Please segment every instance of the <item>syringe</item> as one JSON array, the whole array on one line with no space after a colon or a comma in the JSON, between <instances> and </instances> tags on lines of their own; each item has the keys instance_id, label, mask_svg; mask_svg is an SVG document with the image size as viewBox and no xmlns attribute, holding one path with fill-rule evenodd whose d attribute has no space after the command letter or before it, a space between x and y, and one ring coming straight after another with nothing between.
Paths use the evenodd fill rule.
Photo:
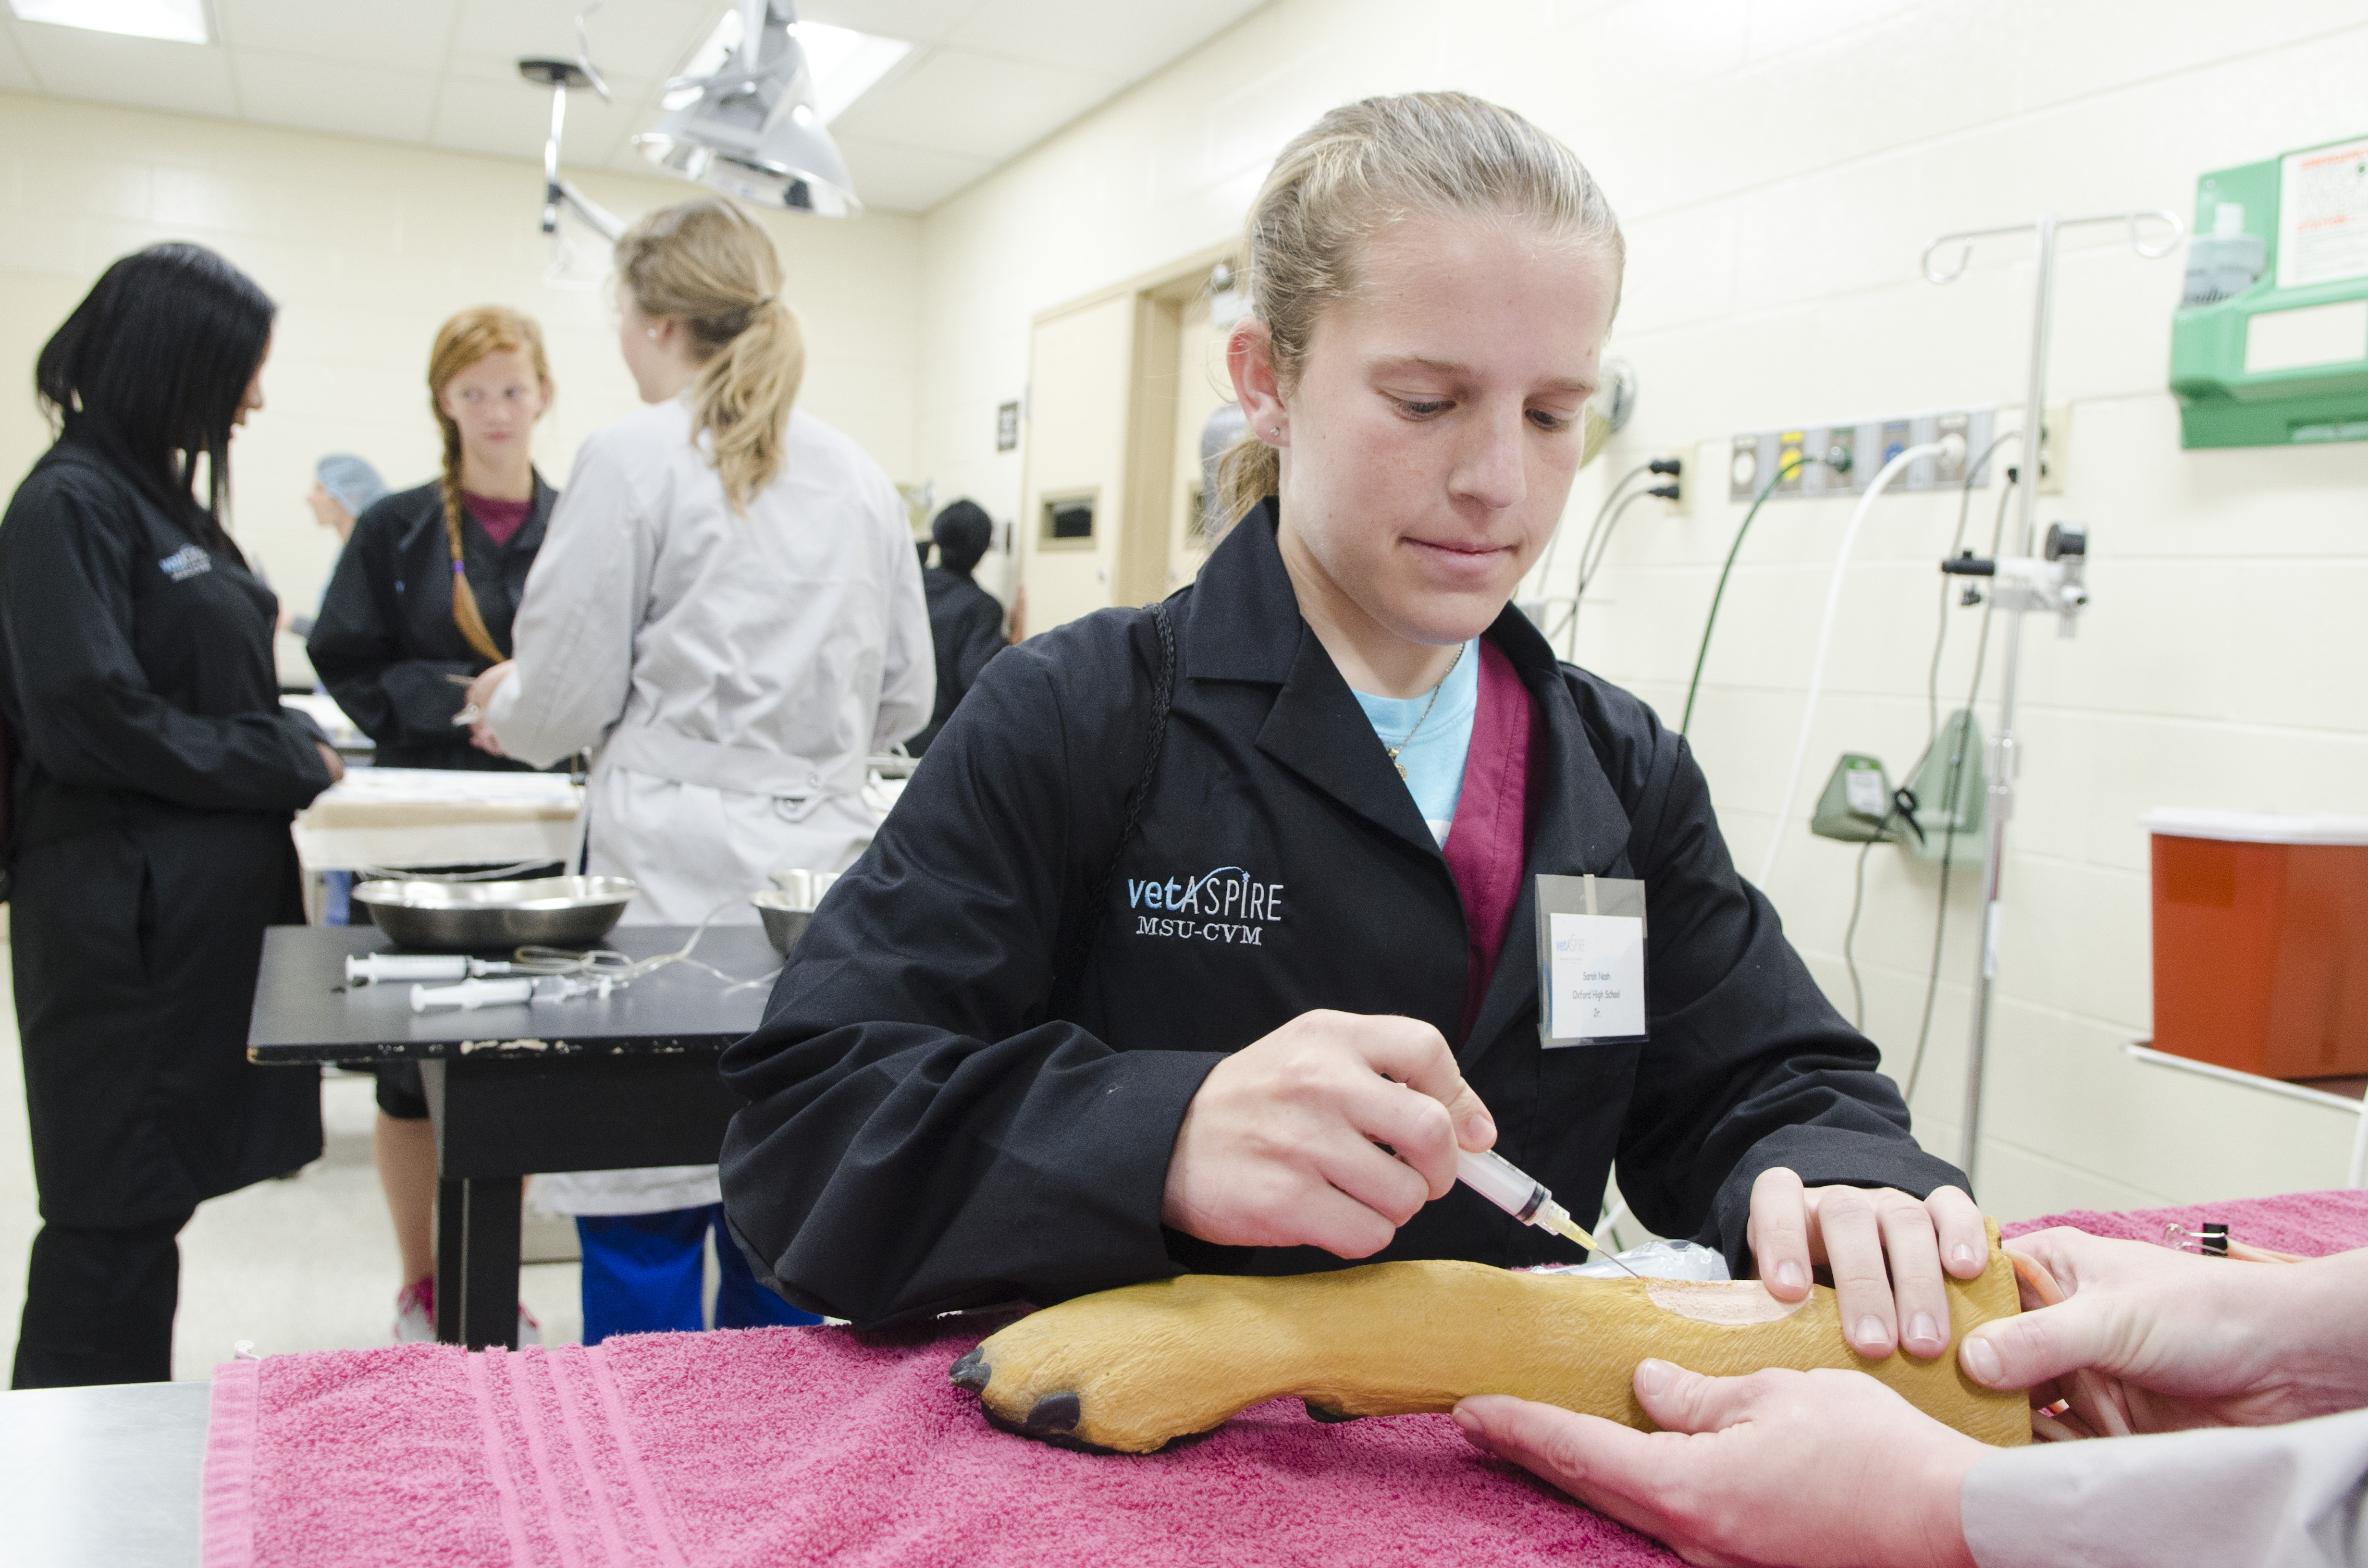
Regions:
<instances>
[{"instance_id":1,"label":"syringe","mask_svg":"<svg viewBox=\"0 0 2368 1568\"><path fill-rule=\"evenodd\" d=\"M1642 1278L1574 1221L1566 1210L1554 1200L1549 1189L1492 1151L1477 1153L1458 1149L1458 1178L1521 1222L1559 1233L1615 1264L1634 1278Z\"/></svg>"},{"instance_id":2,"label":"syringe","mask_svg":"<svg viewBox=\"0 0 2368 1568\"><path fill-rule=\"evenodd\" d=\"M483 960L461 955L370 953L347 955L344 962L347 983L356 985L404 981L439 981L509 974L514 967L509 961Z\"/></svg>"}]
</instances>

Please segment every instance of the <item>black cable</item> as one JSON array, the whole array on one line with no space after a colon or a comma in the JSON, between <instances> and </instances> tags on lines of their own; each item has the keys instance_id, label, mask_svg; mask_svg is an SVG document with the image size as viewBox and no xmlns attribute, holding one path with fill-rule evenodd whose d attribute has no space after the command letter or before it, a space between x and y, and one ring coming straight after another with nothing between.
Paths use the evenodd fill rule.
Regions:
<instances>
[{"instance_id":1,"label":"black cable","mask_svg":"<svg viewBox=\"0 0 2368 1568\"><path fill-rule=\"evenodd\" d=\"M1863 1031L1864 1000L1861 982L1854 959L1854 939L1863 904L1865 867L1869 854L1880 838L1870 838L1863 843L1856 865L1854 894L1843 946L1843 956L1853 993L1852 1028Z\"/></svg>"},{"instance_id":2,"label":"black cable","mask_svg":"<svg viewBox=\"0 0 2368 1568\"><path fill-rule=\"evenodd\" d=\"M1928 671L1928 754L1937 741L1939 730L1937 694L1939 671L1948 632L1950 601L1956 585L1944 574L1941 583L1934 649ZM1961 506L1947 555L1953 558L1961 548L1970 512L1971 490L1979 483L1982 472L2002 443L2019 437L2020 432L2010 430L1996 437L1967 469L1961 488Z\"/></svg>"},{"instance_id":3,"label":"black cable","mask_svg":"<svg viewBox=\"0 0 2368 1568\"><path fill-rule=\"evenodd\" d=\"M1965 728L1957 729L1952 754L1944 778L1943 797L1948 821L1942 837L1938 907L1936 912L1933 948L1919 1030L1904 1096L1911 1104L1925 1055L1937 996L1948 905L1947 902L1958 815L1955 806L1964 763ZM1994 605L1989 596L1986 596L1966 707L1969 712L1978 699ZM1991 556L1994 561L2002 541L2006 514L2020 471L2009 468L1994 522ZM1937 682L1937 652L1932 681Z\"/></svg>"},{"instance_id":4,"label":"black cable","mask_svg":"<svg viewBox=\"0 0 2368 1568\"><path fill-rule=\"evenodd\" d=\"M1678 733L1682 736L1689 733L1691 720L1714 626L1725 590L1739 551L1758 513L1773 492L1788 477L1810 461L1824 461L1804 452L1795 452L1761 488L1738 528L1725 562L1713 593Z\"/></svg>"},{"instance_id":5,"label":"black cable","mask_svg":"<svg viewBox=\"0 0 2368 1568\"><path fill-rule=\"evenodd\" d=\"M1600 566L1620 520L1630 505L1656 494L1653 488L1631 492L1601 522L1600 543L1597 543L1597 529L1589 529L1588 543L1596 546L1590 562L1587 545L1582 546L1579 572L1566 624L1569 637L1567 657L1575 659L1577 621L1585 592Z\"/></svg>"},{"instance_id":6,"label":"black cable","mask_svg":"<svg viewBox=\"0 0 2368 1568\"><path fill-rule=\"evenodd\" d=\"M1626 472L1606 494L1580 546L1580 553L1582 565L1602 523L1627 485L1654 469L1656 460L1649 460ZM1542 597L1548 592L1551 566L1557 551L1563 528L1559 523L1543 556L1538 571L1538 591Z\"/></svg>"}]
</instances>

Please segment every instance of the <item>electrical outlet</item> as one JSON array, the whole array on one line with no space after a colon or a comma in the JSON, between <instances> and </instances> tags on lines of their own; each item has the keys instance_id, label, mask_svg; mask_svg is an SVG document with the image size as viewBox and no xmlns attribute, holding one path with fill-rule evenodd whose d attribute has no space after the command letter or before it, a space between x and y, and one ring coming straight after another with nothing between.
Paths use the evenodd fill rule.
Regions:
<instances>
[{"instance_id":1,"label":"electrical outlet","mask_svg":"<svg viewBox=\"0 0 2368 1568\"><path fill-rule=\"evenodd\" d=\"M1941 415L1936 421L1936 438L1951 445L1952 450L1932 460L1932 476L1935 487L1957 487L1963 484L1967 465L1975 455L1969 444L1971 439L1971 415L1961 413Z\"/></svg>"},{"instance_id":2,"label":"electrical outlet","mask_svg":"<svg viewBox=\"0 0 2368 1568\"><path fill-rule=\"evenodd\" d=\"M1735 503L1748 503L1754 497L1760 483L1759 438L1757 435L1744 435L1732 437L1729 462L1729 501Z\"/></svg>"},{"instance_id":3,"label":"electrical outlet","mask_svg":"<svg viewBox=\"0 0 2368 1568\"><path fill-rule=\"evenodd\" d=\"M1829 492L1850 492L1862 487L1862 479L1859 472L1856 451L1859 428L1854 426L1842 426L1822 433L1815 449L1827 460L1818 469L1824 479L1823 488Z\"/></svg>"},{"instance_id":4,"label":"electrical outlet","mask_svg":"<svg viewBox=\"0 0 2368 1568\"><path fill-rule=\"evenodd\" d=\"M1691 512L1694 485L1689 471L1696 460L1680 449L1655 454L1655 460L1669 464L1670 472L1656 472L1648 475L1655 488L1668 488L1676 490L1677 495L1661 499L1664 517L1682 516Z\"/></svg>"}]
</instances>

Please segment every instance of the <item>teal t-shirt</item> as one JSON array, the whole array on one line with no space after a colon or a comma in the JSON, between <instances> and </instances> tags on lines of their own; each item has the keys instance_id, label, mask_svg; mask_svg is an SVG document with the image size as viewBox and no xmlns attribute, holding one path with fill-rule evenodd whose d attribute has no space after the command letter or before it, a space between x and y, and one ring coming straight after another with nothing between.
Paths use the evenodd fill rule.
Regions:
<instances>
[{"instance_id":1,"label":"teal t-shirt","mask_svg":"<svg viewBox=\"0 0 2368 1568\"><path fill-rule=\"evenodd\" d=\"M1480 655L1477 638L1468 643L1440 688L1426 722L1422 716L1432 697L1429 691L1406 699L1353 692L1385 748L1401 744L1420 722L1419 731L1402 748L1396 761L1406 769L1406 782L1417 807L1440 845L1445 846L1458 802L1476 712Z\"/></svg>"}]
</instances>

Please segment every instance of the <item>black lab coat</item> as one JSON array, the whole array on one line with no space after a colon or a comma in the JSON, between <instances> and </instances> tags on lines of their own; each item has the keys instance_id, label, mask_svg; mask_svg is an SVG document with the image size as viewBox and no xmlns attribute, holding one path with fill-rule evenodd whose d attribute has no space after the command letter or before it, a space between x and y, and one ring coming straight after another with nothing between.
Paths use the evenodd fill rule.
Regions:
<instances>
[{"instance_id":1,"label":"black lab coat","mask_svg":"<svg viewBox=\"0 0 2368 1568\"><path fill-rule=\"evenodd\" d=\"M250 1066L244 1049L264 927L304 919L290 818L329 783L312 724L280 704L272 654L277 603L230 540L191 506L176 515L137 489L98 450L69 434L27 476L0 523L0 705L16 738L17 845L12 957L37 1181L45 1221L110 1229L168 1220L209 1198L300 1166L321 1153L317 1069Z\"/></svg>"},{"instance_id":2,"label":"black lab coat","mask_svg":"<svg viewBox=\"0 0 2368 1568\"><path fill-rule=\"evenodd\" d=\"M468 730L450 722L464 703L465 687L448 676L474 676L489 663L464 637L452 617L451 562L440 487L433 483L381 498L361 515L337 564L307 644L307 653L324 686L344 712L376 743L377 766L518 771L527 766L470 745ZM466 575L495 644L507 650L517 608L558 493L535 474L532 511L507 544L496 545L473 517L464 513L462 540Z\"/></svg>"},{"instance_id":3,"label":"black lab coat","mask_svg":"<svg viewBox=\"0 0 2368 1568\"><path fill-rule=\"evenodd\" d=\"M1142 768L1159 648L1146 612L1101 611L996 658L929 752L872 846L826 897L778 983L763 1026L723 1055L727 1082L754 1103L734 1117L723 1153L723 1199L744 1249L791 1302L865 1324L1019 1299L1038 1302L1182 1271L1289 1274L1345 1266L1321 1250L1222 1247L1162 1227L1164 1176L1184 1108L1221 1057L1314 1007L1419 1017L1456 1041L1463 1011L1468 940L1461 900L1444 858L1354 697L1298 609L1264 509L1234 529L1190 586L1171 597L1180 669L1165 751L1139 827L1099 908L1084 906L1120 835L1123 800ZM1460 1065L1497 1120L1500 1151L1583 1217L1597 1209L1612 1160L1638 1218L1660 1234L1698 1237L1744 1266L1749 1187L1763 1168L1789 1165L1807 1182L1896 1187L1918 1196L1964 1176L1915 1145L1899 1092L1807 975L1767 900L1735 871L1695 761L1643 701L1554 658L1528 620L1509 608L1488 631L1543 708L1532 756L1529 872L1638 877L1647 885L1647 1042L1546 1050L1539 1045L1533 881L1528 876ZM1515 1221L1462 1186L1421 1210L1375 1258L1466 1258L1503 1267L1576 1258L1568 1244ZM1102 928L1076 983L1054 976L1089 917Z\"/></svg>"},{"instance_id":4,"label":"black lab coat","mask_svg":"<svg viewBox=\"0 0 2368 1568\"><path fill-rule=\"evenodd\" d=\"M906 744L908 752L915 756L922 756L988 662L1008 644L1004 632L1004 609L999 601L977 585L970 574L925 565L923 576L936 663L937 684L931 722Z\"/></svg>"}]
</instances>

